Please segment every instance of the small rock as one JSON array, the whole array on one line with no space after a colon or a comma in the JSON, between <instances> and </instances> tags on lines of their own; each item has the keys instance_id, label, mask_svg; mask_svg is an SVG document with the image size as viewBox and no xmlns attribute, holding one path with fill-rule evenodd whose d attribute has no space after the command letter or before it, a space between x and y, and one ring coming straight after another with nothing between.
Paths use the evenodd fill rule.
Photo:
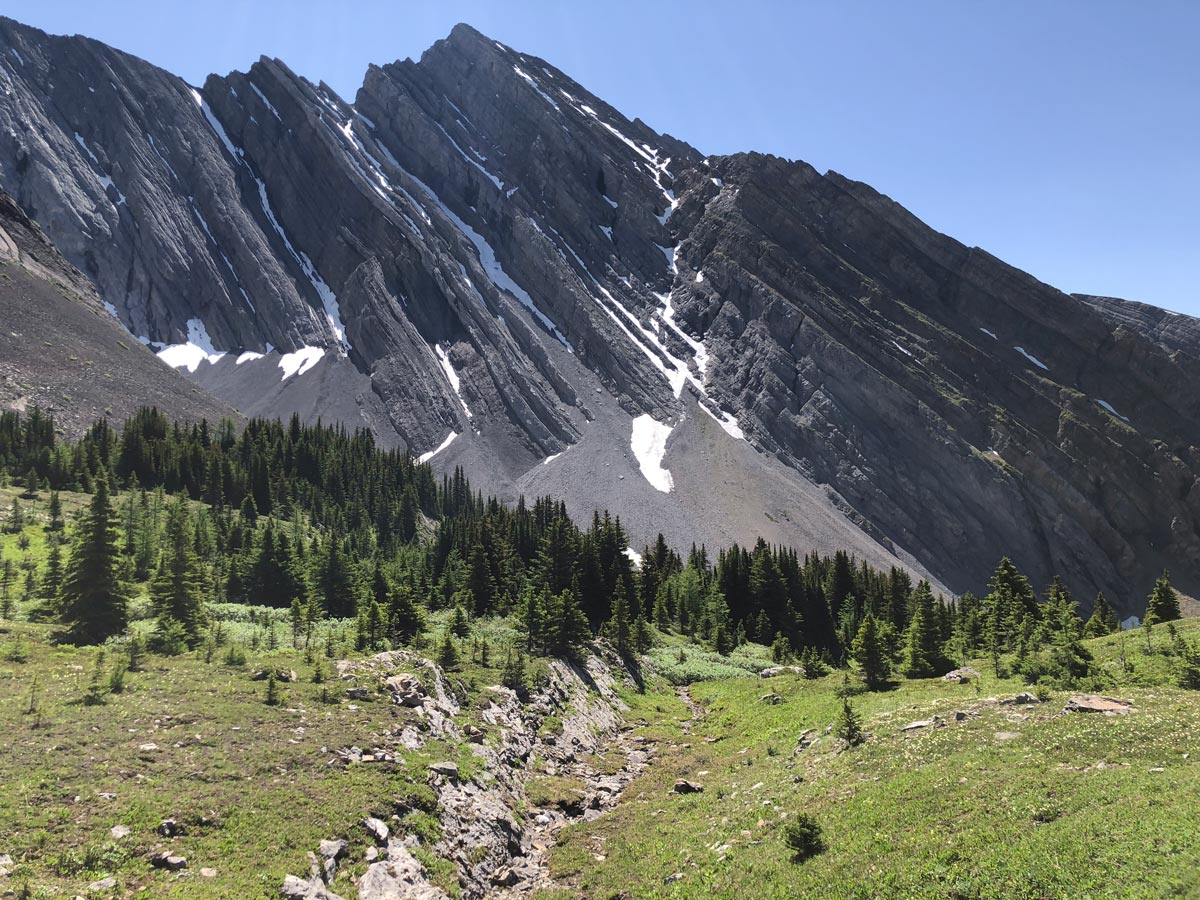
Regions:
<instances>
[{"instance_id":1,"label":"small rock","mask_svg":"<svg viewBox=\"0 0 1200 900\"><path fill-rule=\"evenodd\" d=\"M964 667L950 671L942 679L953 683L966 684L980 677L978 672L972 668L968 667Z\"/></svg>"},{"instance_id":2,"label":"small rock","mask_svg":"<svg viewBox=\"0 0 1200 900\"><path fill-rule=\"evenodd\" d=\"M436 762L429 765L429 770L436 774L451 778L457 780L459 776L459 770L457 764L449 761Z\"/></svg>"},{"instance_id":3,"label":"small rock","mask_svg":"<svg viewBox=\"0 0 1200 900\"><path fill-rule=\"evenodd\" d=\"M371 693L367 688L359 687L353 687L346 690L346 695L348 699L354 700L365 701L371 699Z\"/></svg>"},{"instance_id":4,"label":"small rock","mask_svg":"<svg viewBox=\"0 0 1200 900\"><path fill-rule=\"evenodd\" d=\"M171 871L179 871L187 868L187 861L185 857L171 854L167 852L161 852L154 854L151 858L151 864L156 868L161 868Z\"/></svg>"},{"instance_id":5,"label":"small rock","mask_svg":"<svg viewBox=\"0 0 1200 900\"><path fill-rule=\"evenodd\" d=\"M683 779L679 779L674 784L671 793L678 794L690 794L703 792L704 788L702 785Z\"/></svg>"},{"instance_id":6,"label":"small rock","mask_svg":"<svg viewBox=\"0 0 1200 900\"><path fill-rule=\"evenodd\" d=\"M160 748L156 743L150 742L139 744L138 749L140 753L155 753L160 752Z\"/></svg>"},{"instance_id":7,"label":"small rock","mask_svg":"<svg viewBox=\"0 0 1200 900\"><path fill-rule=\"evenodd\" d=\"M200 875L205 878L215 878L218 873L214 868L208 867L204 867L199 870Z\"/></svg>"},{"instance_id":8,"label":"small rock","mask_svg":"<svg viewBox=\"0 0 1200 900\"><path fill-rule=\"evenodd\" d=\"M367 848L364 856L365 860L369 863L376 861L380 856L378 848L374 846L371 846Z\"/></svg>"},{"instance_id":9,"label":"small rock","mask_svg":"<svg viewBox=\"0 0 1200 900\"><path fill-rule=\"evenodd\" d=\"M336 860L342 858L348 850L348 842L344 840L322 840L319 845L318 849L318 853L323 859L330 860Z\"/></svg>"},{"instance_id":10,"label":"small rock","mask_svg":"<svg viewBox=\"0 0 1200 900\"><path fill-rule=\"evenodd\" d=\"M682 872L676 872L669 875L664 878L664 884L668 885L682 880L684 876Z\"/></svg>"},{"instance_id":11,"label":"small rock","mask_svg":"<svg viewBox=\"0 0 1200 900\"><path fill-rule=\"evenodd\" d=\"M113 839L119 840L128 836L131 832L129 828L123 825L115 825L110 830L110 834Z\"/></svg>"},{"instance_id":12,"label":"small rock","mask_svg":"<svg viewBox=\"0 0 1200 900\"><path fill-rule=\"evenodd\" d=\"M318 877L308 881L306 881L292 875L287 875L279 892L287 900L342 900L339 896L329 891Z\"/></svg>"},{"instance_id":13,"label":"small rock","mask_svg":"<svg viewBox=\"0 0 1200 900\"><path fill-rule=\"evenodd\" d=\"M387 825L379 819L374 817L368 817L363 820L362 824L370 836L380 845L386 844L390 833Z\"/></svg>"},{"instance_id":14,"label":"small rock","mask_svg":"<svg viewBox=\"0 0 1200 900\"><path fill-rule=\"evenodd\" d=\"M115 877L109 876L93 882L88 885L87 890L90 893L98 893L111 891L115 888L117 883Z\"/></svg>"},{"instance_id":15,"label":"small rock","mask_svg":"<svg viewBox=\"0 0 1200 900\"><path fill-rule=\"evenodd\" d=\"M943 724L943 720L938 716L934 716L928 719L915 721L903 727L899 730L902 732L926 728Z\"/></svg>"},{"instance_id":16,"label":"small rock","mask_svg":"<svg viewBox=\"0 0 1200 900\"><path fill-rule=\"evenodd\" d=\"M1019 737L1019 733L1011 732L997 732L994 736L995 740L1000 741L1006 741L1015 739Z\"/></svg>"},{"instance_id":17,"label":"small rock","mask_svg":"<svg viewBox=\"0 0 1200 900\"><path fill-rule=\"evenodd\" d=\"M783 698L779 695L773 692L764 695L759 698L759 702L766 703L770 705L777 705L783 702Z\"/></svg>"},{"instance_id":18,"label":"small rock","mask_svg":"<svg viewBox=\"0 0 1200 900\"><path fill-rule=\"evenodd\" d=\"M171 838L184 833L184 830L175 819L166 819L161 822L156 831L164 837Z\"/></svg>"}]
</instances>

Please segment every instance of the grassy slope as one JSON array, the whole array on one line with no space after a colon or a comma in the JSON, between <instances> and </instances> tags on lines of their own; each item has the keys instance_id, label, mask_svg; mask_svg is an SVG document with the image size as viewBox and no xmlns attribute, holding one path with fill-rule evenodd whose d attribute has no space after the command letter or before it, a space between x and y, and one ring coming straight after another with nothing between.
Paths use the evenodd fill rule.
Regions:
<instances>
[{"instance_id":1,"label":"grassy slope","mask_svg":"<svg viewBox=\"0 0 1200 900\"><path fill-rule=\"evenodd\" d=\"M1168 670L1166 630L1154 633L1155 655L1145 657L1140 634L1126 641L1136 674L1118 673L1118 637L1091 642L1090 647L1116 682L1111 692L1137 704L1129 716L1060 715L1067 693L1030 708L986 702L1025 690L1017 680L1000 682L986 674L979 685L952 685L940 680L905 682L892 692L862 695L852 700L873 736L863 747L838 753L825 730L838 714L840 674L810 682L793 675L772 679L736 678L693 684L691 694L709 713L685 735L681 722L691 714L665 687L637 704L650 732L673 745L652 769L630 787L617 810L602 819L568 828L552 857L553 871L572 887L561 896L770 898L817 897L1063 898L1200 896L1200 708L1197 695L1164 686L1138 686ZM805 863L792 863L782 841L780 824L803 810L821 822L828 850ZM666 793L680 776L704 783L705 793L681 797ZM902 726L937 713L951 720L945 727L899 733ZM792 755L800 733L810 727L822 740ZM1181 623L1181 632L1200 639L1200 619ZM773 690L784 699L776 706L758 699ZM953 723L956 709L978 715Z\"/></svg>"},{"instance_id":2,"label":"grassy slope","mask_svg":"<svg viewBox=\"0 0 1200 900\"><path fill-rule=\"evenodd\" d=\"M329 622L315 638L312 662L292 646L286 610L274 610L280 649L267 651L265 629L248 623L249 607L226 603L218 607L227 639L245 648L245 665L225 665L225 646L206 661L202 650L172 658L148 656L143 671L127 674L125 690L92 707L82 703L96 667L97 649L53 645L52 626L0 620L0 853L14 857L14 873L0 880L0 892L29 888L31 897L74 896L102 877L116 876L119 887L98 896L185 898L276 898L285 873L307 875L306 855L324 838L346 837L353 845L334 889L349 899L356 895L350 877L361 873L368 839L358 824L369 813L388 819L399 796L431 798L426 767L434 759L454 759L467 769L479 765L466 749L432 742L396 764L329 765L336 749L354 745L369 751L416 714L381 700L350 702L321 648L332 633L340 657L352 657L353 622ZM26 501L30 559L45 564L45 493L35 504ZM269 667L296 671L299 682L281 686L283 701L277 708L264 704L265 682L251 680L254 672ZM498 683L500 672L465 662L454 678L469 698L483 685ZM155 850L168 849L189 858L189 871L180 877L151 868L147 858ZM511 642L515 633L502 622L487 622L475 631L495 648ZM134 585L133 627L144 632L151 627L144 585ZM436 837L428 817L416 812L397 827ZM166 817L182 822L187 834L168 841L155 832ZM16 535L3 534L0 543L8 559L22 560ZM87 504L88 496L63 493L65 516ZM103 683L122 652L116 644L105 649ZM458 890L451 866L435 866L448 890ZM0 514L6 514L17 488L0 488ZM328 677L322 686L311 681L317 659ZM114 841L109 830L120 824L132 830L130 836ZM447 613L433 616L432 631L440 636ZM216 869L216 877L201 877L200 868ZM18 603L18 621L30 610ZM149 742L159 751L140 751ZM476 714L466 707L464 722Z\"/></svg>"}]
</instances>

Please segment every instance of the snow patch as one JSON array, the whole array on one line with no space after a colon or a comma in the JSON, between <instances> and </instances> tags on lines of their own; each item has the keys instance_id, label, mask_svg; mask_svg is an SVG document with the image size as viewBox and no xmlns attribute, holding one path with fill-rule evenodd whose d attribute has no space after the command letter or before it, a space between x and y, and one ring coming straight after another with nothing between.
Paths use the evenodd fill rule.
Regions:
<instances>
[{"instance_id":1,"label":"snow patch","mask_svg":"<svg viewBox=\"0 0 1200 900\"><path fill-rule=\"evenodd\" d=\"M619 207L619 202L615 201L610 198L606 195L602 195L603 199L613 208L615 209Z\"/></svg>"},{"instance_id":2,"label":"snow patch","mask_svg":"<svg viewBox=\"0 0 1200 900\"><path fill-rule=\"evenodd\" d=\"M245 351L239 355L235 361L235 365L239 366L247 362L264 358L266 354L252 351Z\"/></svg>"},{"instance_id":3,"label":"snow patch","mask_svg":"<svg viewBox=\"0 0 1200 900\"><path fill-rule=\"evenodd\" d=\"M253 91L266 106L276 119L282 121L280 114L263 92L252 82L249 83Z\"/></svg>"},{"instance_id":4,"label":"snow patch","mask_svg":"<svg viewBox=\"0 0 1200 900\"><path fill-rule=\"evenodd\" d=\"M319 362L325 354L324 348L305 346L296 351L282 355L278 364L283 373L281 381L285 381L294 375L303 375Z\"/></svg>"},{"instance_id":5,"label":"snow patch","mask_svg":"<svg viewBox=\"0 0 1200 900\"><path fill-rule=\"evenodd\" d=\"M534 78L514 64L513 69L515 73L529 84L556 112L560 111L556 102L545 92Z\"/></svg>"},{"instance_id":6,"label":"snow patch","mask_svg":"<svg viewBox=\"0 0 1200 900\"><path fill-rule=\"evenodd\" d=\"M505 272L487 241L450 209L436 194L432 189L410 174L413 180L468 239L476 248L482 268L497 288L507 292L539 320L569 352L574 353L573 347L554 322L535 305L530 295Z\"/></svg>"},{"instance_id":7,"label":"snow patch","mask_svg":"<svg viewBox=\"0 0 1200 900\"><path fill-rule=\"evenodd\" d=\"M451 431L448 435L438 447L432 450L422 454L417 459L418 463L425 463L444 450L449 446L458 435L457 432Z\"/></svg>"},{"instance_id":8,"label":"snow patch","mask_svg":"<svg viewBox=\"0 0 1200 900\"><path fill-rule=\"evenodd\" d=\"M445 349L440 345L433 345L439 362L446 377L458 399L466 416L471 419L473 416L462 395L460 378L452 364Z\"/></svg>"},{"instance_id":9,"label":"snow patch","mask_svg":"<svg viewBox=\"0 0 1200 900\"><path fill-rule=\"evenodd\" d=\"M554 460L561 457L564 451L551 455L545 458L542 462L543 465L548 465Z\"/></svg>"},{"instance_id":10,"label":"snow patch","mask_svg":"<svg viewBox=\"0 0 1200 900\"><path fill-rule=\"evenodd\" d=\"M215 364L226 355L225 352L215 350L203 322L198 317L187 321L187 343L166 346L157 353L158 357L173 368L186 368L190 373L194 373L202 362L207 360L211 364Z\"/></svg>"},{"instance_id":11,"label":"snow patch","mask_svg":"<svg viewBox=\"0 0 1200 900\"><path fill-rule=\"evenodd\" d=\"M990 337L994 340L998 340L998 339L995 333L986 328L981 327L979 330Z\"/></svg>"},{"instance_id":12,"label":"snow patch","mask_svg":"<svg viewBox=\"0 0 1200 900\"><path fill-rule=\"evenodd\" d=\"M1049 367L1022 347L1016 345L1013 349L1022 355L1030 362L1044 370L1049 371Z\"/></svg>"},{"instance_id":13,"label":"snow patch","mask_svg":"<svg viewBox=\"0 0 1200 900\"><path fill-rule=\"evenodd\" d=\"M892 342L895 347L907 356L913 357L913 353L901 345L901 344L894 340Z\"/></svg>"},{"instance_id":14,"label":"snow patch","mask_svg":"<svg viewBox=\"0 0 1200 900\"><path fill-rule=\"evenodd\" d=\"M642 474L655 489L668 494L673 488L673 479L670 471L662 466L667 441L672 431L672 426L657 422L648 413L633 419L630 447L637 460Z\"/></svg>"},{"instance_id":15,"label":"snow patch","mask_svg":"<svg viewBox=\"0 0 1200 900\"><path fill-rule=\"evenodd\" d=\"M641 569L643 556L631 547L627 547L623 552L634 566L636 568Z\"/></svg>"},{"instance_id":16,"label":"snow patch","mask_svg":"<svg viewBox=\"0 0 1200 900\"><path fill-rule=\"evenodd\" d=\"M745 441L746 437L736 418L728 413L721 411L721 417L719 417L702 402L698 404L701 410L711 418L728 434L735 439Z\"/></svg>"},{"instance_id":17,"label":"snow patch","mask_svg":"<svg viewBox=\"0 0 1200 900\"><path fill-rule=\"evenodd\" d=\"M1132 421L1127 417L1119 413L1105 400L1097 400L1096 402L1103 408L1114 416L1128 424Z\"/></svg>"}]
</instances>

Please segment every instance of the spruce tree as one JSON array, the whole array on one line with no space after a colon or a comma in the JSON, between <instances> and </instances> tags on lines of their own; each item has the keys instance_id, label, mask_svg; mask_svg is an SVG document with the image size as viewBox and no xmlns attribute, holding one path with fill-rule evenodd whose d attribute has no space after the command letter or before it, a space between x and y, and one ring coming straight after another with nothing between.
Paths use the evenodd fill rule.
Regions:
<instances>
[{"instance_id":1,"label":"spruce tree","mask_svg":"<svg viewBox=\"0 0 1200 900\"><path fill-rule=\"evenodd\" d=\"M843 704L835 725L835 735L852 747L861 744L865 739L861 719L850 703L848 695L842 697Z\"/></svg>"},{"instance_id":2,"label":"spruce tree","mask_svg":"<svg viewBox=\"0 0 1200 900\"><path fill-rule=\"evenodd\" d=\"M937 621L937 614L931 587L927 581L922 580L914 591L911 607L911 618L906 636L901 669L905 677L916 678L932 677L945 667Z\"/></svg>"},{"instance_id":3,"label":"spruce tree","mask_svg":"<svg viewBox=\"0 0 1200 900\"><path fill-rule=\"evenodd\" d=\"M453 637L451 633L447 631L444 636L437 653L437 664L445 671L451 671L457 668L459 661L459 653Z\"/></svg>"},{"instance_id":4,"label":"spruce tree","mask_svg":"<svg viewBox=\"0 0 1200 900\"><path fill-rule=\"evenodd\" d=\"M571 657L578 657L592 636L589 621L573 591L568 590L555 597L552 626L553 631L552 644L552 651L556 656Z\"/></svg>"},{"instance_id":5,"label":"spruce tree","mask_svg":"<svg viewBox=\"0 0 1200 900\"><path fill-rule=\"evenodd\" d=\"M191 521L186 501L180 496L168 506L163 546L164 554L157 573L150 586L150 596L160 631L166 631L168 623L173 622L182 628L185 644L192 649L199 643L204 622L202 574L193 549Z\"/></svg>"},{"instance_id":6,"label":"spruce tree","mask_svg":"<svg viewBox=\"0 0 1200 900\"><path fill-rule=\"evenodd\" d=\"M119 579L119 554L115 521L109 494L108 479L101 469L95 478L93 495L88 512L80 525L61 593L62 621L66 624L73 639L83 643L101 643L109 637L121 633L127 625L126 592Z\"/></svg>"},{"instance_id":7,"label":"spruce tree","mask_svg":"<svg viewBox=\"0 0 1200 900\"><path fill-rule=\"evenodd\" d=\"M890 664L880 639L879 629L874 615L866 614L851 647L851 656L862 670L868 688L875 690L885 685L890 674Z\"/></svg>"},{"instance_id":8,"label":"spruce tree","mask_svg":"<svg viewBox=\"0 0 1200 900\"><path fill-rule=\"evenodd\" d=\"M633 622L631 621L629 605L623 591L614 594L612 606L612 615L605 628L606 635L613 643L619 653L624 656L631 656L635 649L633 637Z\"/></svg>"},{"instance_id":9,"label":"spruce tree","mask_svg":"<svg viewBox=\"0 0 1200 900\"><path fill-rule=\"evenodd\" d=\"M1084 627L1084 636L1089 638L1098 637L1116 632L1119 628L1119 624L1112 608L1104 594L1099 592L1096 599L1093 612Z\"/></svg>"},{"instance_id":10,"label":"spruce tree","mask_svg":"<svg viewBox=\"0 0 1200 900\"><path fill-rule=\"evenodd\" d=\"M461 639L465 638L469 635L471 626L466 611L460 603L456 607L449 627L452 634Z\"/></svg>"},{"instance_id":11,"label":"spruce tree","mask_svg":"<svg viewBox=\"0 0 1200 900\"><path fill-rule=\"evenodd\" d=\"M1149 598L1145 617L1145 621L1154 624L1181 619L1180 603L1178 595L1170 584L1168 571L1164 571L1162 575L1157 579L1153 590Z\"/></svg>"}]
</instances>

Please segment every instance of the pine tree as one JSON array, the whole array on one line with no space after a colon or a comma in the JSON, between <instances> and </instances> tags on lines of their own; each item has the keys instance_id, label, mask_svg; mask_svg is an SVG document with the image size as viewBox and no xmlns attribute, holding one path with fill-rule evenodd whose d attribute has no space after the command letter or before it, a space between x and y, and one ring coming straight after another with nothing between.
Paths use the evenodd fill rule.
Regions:
<instances>
[{"instance_id":1,"label":"pine tree","mask_svg":"<svg viewBox=\"0 0 1200 900\"><path fill-rule=\"evenodd\" d=\"M574 592L567 590L558 595L553 601L551 649L555 656L577 657L592 637L590 624Z\"/></svg>"},{"instance_id":2,"label":"pine tree","mask_svg":"<svg viewBox=\"0 0 1200 900\"><path fill-rule=\"evenodd\" d=\"M1119 628L1119 624L1112 608L1104 594L1099 592L1096 599L1093 612L1084 627L1084 636L1089 638L1098 637L1116 632Z\"/></svg>"},{"instance_id":3,"label":"pine tree","mask_svg":"<svg viewBox=\"0 0 1200 900\"><path fill-rule=\"evenodd\" d=\"M451 671L457 668L459 661L459 653L453 637L448 630L444 636L437 653L437 664L445 671Z\"/></svg>"},{"instance_id":4,"label":"pine tree","mask_svg":"<svg viewBox=\"0 0 1200 900\"><path fill-rule=\"evenodd\" d=\"M460 603L456 607L449 627L452 634L461 639L465 638L469 635L471 628L469 620L466 611Z\"/></svg>"},{"instance_id":5,"label":"pine tree","mask_svg":"<svg viewBox=\"0 0 1200 900\"><path fill-rule=\"evenodd\" d=\"M415 601L411 589L403 585L396 588L391 595L388 617L393 636L401 643L410 644L425 630L426 624L424 612Z\"/></svg>"},{"instance_id":6,"label":"pine tree","mask_svg":"<svg viewBox=\"0 0 1200 900\"><path fill-rule=\"evenodd\" d=\"M524 693L527 687L526 680L524 654L518 649L510 649L506 656L501 678L502 684L520 695Z\"/></svg>"},{"instance_id":7,"label":"pine tree","mask_svg":"<svg viewBox=\"0 0 1200 900\"><path fill-rule=\"evenodd\" d=\"M164 540L164 555L156 575L150 586L151 602L162 631L167 620L177 623L182 628L187 648L194 648L199 642L204 621L202 576L193 548L191 522L186 502L181 496L168 506Z\"/></svg>"},{"instance_id":8,"label":"pine tree","mask_svg":"<svg viewBox=\"0 0 1200 900\"><path fill-rule=\"evenodd\" d=\"M1164 571L1162 575L1157 579L1153 590L1149 598L1145 617L1145 621L1156 624L1181 619L1180 603L1178 595L1170 584L1168 572Z\"/></svg>"},{"instance_id":9,"label":"pine tree","mask_svg":"<svg viewBox=\"0 0 1200 900\"><path fill-rule=\"evenodd\" d=\"M850 703L848 696L843 696L842 709L835 724L835 734L850 747L860 745L865 739L861 719Z\"/></svg>"},{"instance_id":10,"label":"pine tree","mask_svg":"<svg viewBox=\"0 0 1200 900\"><path fill-rule=\"evenodd\" d=\"M49 522L47 526L47 531L52 532L60 532L66 527L62 517L62 508L58 490L53 490L50 494L48 505Z\"/></svg>"},{"instance_id":11,"label":"pine tree","mask_svg":"<svg viewBox=\"0 0 1200 900\"><path fill-rule=\"evenodd\" d=\"M875 690L885 685L890 674L890 664L880 639L879 629L875 617L870 614L866 614L851 647L851 656L862 670L868 688Z\"/></svg>"},{"instance_id":12,"label":"pine tree","mask_svg":"<svg viewBox=\"0 0 1200 900\"><path fill-rule=\"evenodd\" d=\"M611 617L605 628L606 635L613 643L619 653L624 656L631 656L635 649L633 638L633 624L630 617L629 605L624 592L614 593Z\"/></svg>"},{"instance_id":13,"label":"pine tree","mask_svg":"<svg viewBox=\"0 0 1200 900\"><path fill-rule=\"evenodd\" d=\"M267 691L265 698L266 705L271 706L276 706L280 705L282 701L280 688L279 688L275 669L271 668L268 675Z\"/></svg>"},{"instance_id":14,"label":"pine tree","mask_svg":"<svg viewBox=\"0 0 1200 900\"><path fill-rule=\"evenodd\" d=\"M61 593L62 621L68 625L73 638L84 643L100 643L109 637L121 633L127 625L126 592L118 577L119 555L114 516L110 501L107 478L101 469L95 480L93 495L87 515L80 525Z\"/></svg>"}]
</instances>

